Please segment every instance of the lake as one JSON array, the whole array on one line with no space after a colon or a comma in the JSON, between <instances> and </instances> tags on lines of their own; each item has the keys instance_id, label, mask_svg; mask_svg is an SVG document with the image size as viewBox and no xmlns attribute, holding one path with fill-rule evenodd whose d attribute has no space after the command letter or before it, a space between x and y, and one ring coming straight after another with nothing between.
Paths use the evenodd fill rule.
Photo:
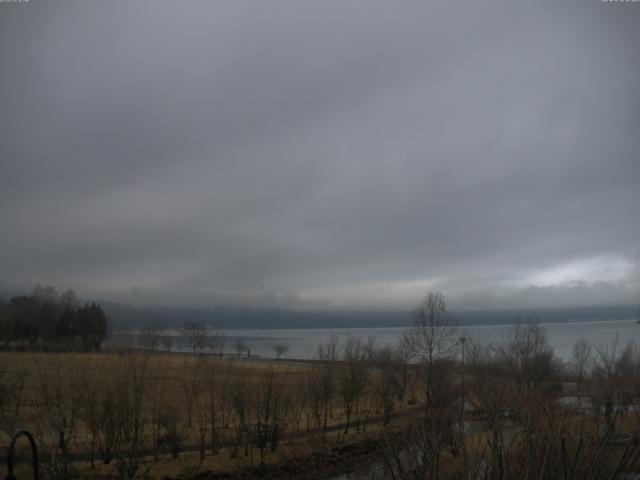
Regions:
<instances>
[{"instance_id":1,"label":"lake","mask_svg":"<svg viewBox=\"0 0 640 480\"><path fill-rule=\"evenodd\" d=\"M342 345L349 334L366 339L370 337L375 338L375 346L395 345L407 328L392 327L386 328L306 329L230 329L220 330L228 340L224 352L233 353L232 342L240 338L255 356L273 357L272 345L283 344L289 348L286 357L293 358L308 359L312 358L319 344L326 343L332 335L336 335ZM547 332L549 342L555 349L556 355L565 360L570 358L573 346L576 341L583 338L595 345L611 345L617 337L623 345L632 340L640 345L640 325L634 319L624 320L549 323L541 323ZM501 340L514 325L469 325L459 327L460 335L486 342ZM178 343L173 348L177 351L188 351L190 347Z\"/></svg>"}]
</instances>

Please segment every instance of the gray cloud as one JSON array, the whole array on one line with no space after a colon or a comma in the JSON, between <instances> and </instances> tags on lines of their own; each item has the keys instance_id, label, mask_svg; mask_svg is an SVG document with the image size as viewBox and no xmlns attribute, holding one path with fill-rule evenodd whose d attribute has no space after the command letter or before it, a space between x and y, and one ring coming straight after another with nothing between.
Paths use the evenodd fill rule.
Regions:
<instances>
[{"instance_id":1,"label":"gray cloud","mask_svg":"<svg viewBox=\"0 0 640 480\"><path fill-rule=\"evenodd\" d=\"M74 287L84 296L153 303L273 305L300 308L413 306L426 288L442 288L459 307L638 302L640 295L638 276L640 189L640 113L639 10L635 5L595 2L543 2L524 6L504 1L478 2L236 2L31 1L24 4L0 4L0 124L0 286L23 288L38 282Z\"/></svg>"}]
</instances>

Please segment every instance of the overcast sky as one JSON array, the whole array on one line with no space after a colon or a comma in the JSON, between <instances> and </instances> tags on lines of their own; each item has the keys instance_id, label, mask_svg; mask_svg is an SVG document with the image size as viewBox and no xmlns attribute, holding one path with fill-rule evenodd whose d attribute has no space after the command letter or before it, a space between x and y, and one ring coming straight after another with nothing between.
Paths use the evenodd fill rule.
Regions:
<instances>
[{"instance_id":1,"label":"overcast sky","mask_svg":"<svg viewBox=\"0 0 640 480\"><path fill-rule=\"evenodd\" d=\"M31 0L26 3L0 3L0 288L31 289L37 282L76 290L78 296L148 304L273 306L287 308L394 308L415 306L427 290L441 289L456 308L640 303L640 3L604 3L599 0L561 1L321 1Z\"/></svg>"}]
</instances>

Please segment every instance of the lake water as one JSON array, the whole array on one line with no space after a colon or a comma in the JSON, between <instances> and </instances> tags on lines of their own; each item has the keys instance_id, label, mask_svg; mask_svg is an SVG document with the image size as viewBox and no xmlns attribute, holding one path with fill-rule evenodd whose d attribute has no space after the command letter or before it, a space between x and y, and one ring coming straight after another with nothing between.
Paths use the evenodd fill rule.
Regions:
<instances>
[{"instance_id":1,"label":"lake water","mask_svg":"<svg viewBox=\"0 0 640 480\"><path fill-rule=\"evenodd\" d=\"M307 359L312 358L319 344L326 343L332 335L336 335L340 343L344 344L345 339L350 335L365 338L374 337L376 346L394 345L408 328L387 328L307 329L236 329L221 330L227 341L224 353L233 353L232 342L240 338L255 356L273 357L272 345L277 344L284 344L289 348L285 357ZM563 359L570 358L573 344L582 337L595 345L611 345L617 337L622 344L633 341L640 345L640 325L634 319L624 320L580 322L546 323L541 324L546 329L549 342L555 349L556 355ZM486 342L501 340L514 325L474 325L459 327L460 335ZM189 350L186 345L176 344L174 350Z\"/></svg>"}]
</instances>

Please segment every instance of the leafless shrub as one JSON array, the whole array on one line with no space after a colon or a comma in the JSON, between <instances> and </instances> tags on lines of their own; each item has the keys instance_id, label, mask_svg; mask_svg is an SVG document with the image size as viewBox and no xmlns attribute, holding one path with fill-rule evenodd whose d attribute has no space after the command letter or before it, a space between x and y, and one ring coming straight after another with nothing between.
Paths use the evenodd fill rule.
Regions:
<instances>
[{"instance_id":1,"label":"leafless shrub","mask_svg":"<svg viewBox=\"0 0 640 480\"><path fill-rule=\"evenodd\" d=\"M400 431L386 431L381 438L381 455L384 471L384 478L389 478L394 480L423 479L435 480L459 478L453 471L451 457L445 454L450 434L446 421L447 415L436 415L432 416L424 422L419 422Z\"/></svg>"},{"instance_id":2,"label":"leafless shrub","mask_svg":"<svg viewBox=\"0 0 640 480\"><path fill-rule=\"evenodd\" d=\"M466 365L470 380L470 395L476 408L472 420L480 427L473 441L466 446L467 454L460 457L456 442L454 409L444 403L433 410L438 414L426 416L424 422L414 423L397 432L388 431L381 441L384 466L384 478L446 480L465 478L505 480L516 478L560 480L575 479L624 479L631 472L637 471L640 458L639 438L620 434L623 415L612 414L606 429L598 429L592 418L578 416L558 404L545 383L550 381L554 362L548 362L550 350L536 328L524 332L516 330L498 347L471 341L467 343ZM603 379L637 375L637 351L632 347L619 348L615 345L608 349L600 348L598 363ZM542 357L542 376L536 356L539 352Z\"/></svg>"},{"instance_id":3,"label":"leafless shrub","mask_svg":"<svg viewBox=\"0 0 640 480\"><path fill-rule=\"evenodd\" d=\"M608 404L633 404L640 393L640 352L634 342L628 342L623 348L620 344L617 335L611 344L598 345L594 347L595 352L591 374L597 395L593 397L595 409L599 412ZM635 414L640 418L640 413L634 410Z\"/></svg>"},{"instance_id":4,"label":"leafless shrub","mask_svg":"<svg viewBox=\"0 0 640 480\"><path fill-rule=\"evenodd\" d=\"M503 340L497 343L494 347L496 358L500 360L508 371L509 376L513 379L517 388L521 392L525 392L535 387L539 387L541 383L551 377L558 369L558 365L555 359L553 349L549 346L545 330L535 321L524 323L519 323L507 334Z\"/></svg>"}]
</instances>

